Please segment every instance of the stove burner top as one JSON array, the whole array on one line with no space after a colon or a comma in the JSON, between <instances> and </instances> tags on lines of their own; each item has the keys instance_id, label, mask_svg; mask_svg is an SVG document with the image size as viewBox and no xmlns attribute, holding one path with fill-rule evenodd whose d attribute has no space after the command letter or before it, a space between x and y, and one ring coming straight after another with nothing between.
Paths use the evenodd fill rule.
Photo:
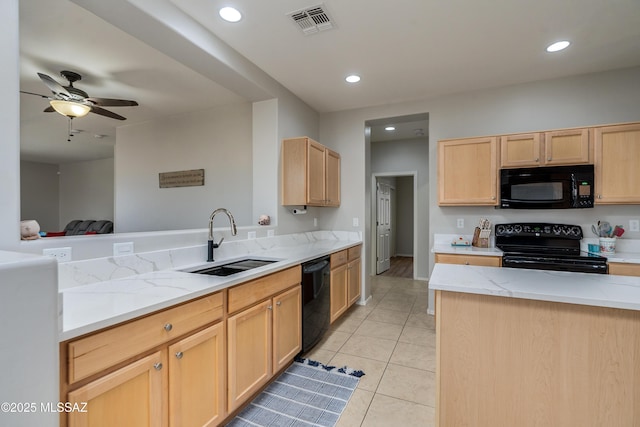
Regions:
<instances>
[{"instance_id":1,"label":"stove burner top","mask_svg":"<svg viewBox=\"0 0 640 427\"><path fill-rule=\"evenodd\" d=\"M496 225L496 246L504 252L502 265L505 267L595 273L607 274L608 270L606 258L601 256L588 253L580 250L580 241L583 235L581 227L576 225L537 223L516 223L514 224L502 224Z\"/></svg>"}]
</instances>

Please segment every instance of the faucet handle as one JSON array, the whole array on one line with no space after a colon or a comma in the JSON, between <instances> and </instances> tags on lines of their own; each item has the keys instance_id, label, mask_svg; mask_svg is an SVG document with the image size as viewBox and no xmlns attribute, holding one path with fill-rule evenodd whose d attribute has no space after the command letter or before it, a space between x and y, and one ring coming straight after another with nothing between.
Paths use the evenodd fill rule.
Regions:
<instances>
[{"instance_id":1,"label":"faucet handle","mask_svg":"<svg viewBox=\"0 0 640 427\"><path fill-rule=\"evenodd\" d=\"M214 242L213 246L215 247L213 248L218 248L222 243L224 239L224 237L221 237L220 241L216 243Z\"/></svg>"}]
</instances>

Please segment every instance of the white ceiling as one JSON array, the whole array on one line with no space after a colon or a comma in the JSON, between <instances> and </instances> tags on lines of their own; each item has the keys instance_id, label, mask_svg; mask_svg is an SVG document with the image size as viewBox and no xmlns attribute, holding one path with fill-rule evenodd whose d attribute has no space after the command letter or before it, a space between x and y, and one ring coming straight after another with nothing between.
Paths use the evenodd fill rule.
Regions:
<instances>
[{"instance_id":1,"label":"white ceiling","mask_svg":"<svg viewBox=\"0 0 640 427\"><path fill-rule=\"evenodd\" d=\"M326 0L323 5L333 19L334 29L307 36L287 17L288 13L321 2L294 0L119 0L124 3L166 10L171 7L176 18L182 10L180 26L191 19L196 21L319 112L327 112L410 101L454 93L640 65L640 1L636 0L500 0L473 1L469 0L398 0L391 2L364 0ZM56 113L42 113L48 101L31 95L21 95L22 145L32 145L32 160L45 147L52 148L46 158L68 151L80 154L82 147L113 146L114 126L211 107L250 100L229 91L202 74L194 71L110 25L68 0L20 0L21 47L22 63L21 90L49 94L35 74L40 71L62 82L57 73L64 68L79 72L86 77L75 85L93 96L132 99L140 103L140 107L116 107L112 110L128 118L125 123L91 114L75 121L74 127L85 130L66 143L67 121ZM244 15L243 20L235 24L226 23L217 17L217 8L233 3ZM543 50L547 45L562 38L574 43L565 51L550 55ZM343 78L350 73L361 74L362 82L348 86ZM78 3L95 3L99 0L74 0ZM101 139L93 138L94 134L109 135Z\"/></svg>"}]
</instances>

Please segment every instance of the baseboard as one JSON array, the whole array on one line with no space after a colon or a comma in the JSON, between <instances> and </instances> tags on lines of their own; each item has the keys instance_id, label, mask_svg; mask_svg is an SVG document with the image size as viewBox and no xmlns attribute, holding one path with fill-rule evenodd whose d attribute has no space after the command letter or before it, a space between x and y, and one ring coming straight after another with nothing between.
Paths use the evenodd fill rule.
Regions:
<instances>
[{"instance_id":1,"label":"baseboard","mask_svg":"<svg viewBox=\"0 0 640 427\"><path fill-rule=\"evenodd\" d=\"M431 315L435 315L435 310L431 309L427 309L427 314Z\"/></svg>"},{"instance_id":2,"label":"baseboard","mask_svg":"<svg viewBox=\"0 0 640 427\"><path fill-rule=\"evenodd\" d=\"M357 303L354 303L358 305L365 306L372 298L372 296L369 296L366 300L362 301L361 299L355 302Z\"/></svg>"},{"instance_id":3,"label":"baseboard","mask_svg":"<svg viewBox=\"0 0 640 427\"><path fill-rule=\"evenodd\" d=\"M412 258L415 256L412 254L396 254L391 257L391 258L396 257L407 257Z\"/></svg>"}]
</instances>

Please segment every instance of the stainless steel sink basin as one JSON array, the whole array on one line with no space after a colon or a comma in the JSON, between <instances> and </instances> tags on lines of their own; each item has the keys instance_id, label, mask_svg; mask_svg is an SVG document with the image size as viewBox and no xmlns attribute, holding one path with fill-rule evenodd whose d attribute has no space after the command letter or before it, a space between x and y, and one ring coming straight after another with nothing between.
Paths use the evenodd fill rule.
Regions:
<instances>
[{"instance_id":1,"label":"stainless steel sink basin","mask_svg":"<svg viewBox=\"0 0 640 427\"><path fill-rule=\"evenodd\" d=\"M219 265L190 271L192 273L222 276L227 276L267 265L278 261L274 260L254 259L245 259Z\"/></svg>"}]
</instances>

